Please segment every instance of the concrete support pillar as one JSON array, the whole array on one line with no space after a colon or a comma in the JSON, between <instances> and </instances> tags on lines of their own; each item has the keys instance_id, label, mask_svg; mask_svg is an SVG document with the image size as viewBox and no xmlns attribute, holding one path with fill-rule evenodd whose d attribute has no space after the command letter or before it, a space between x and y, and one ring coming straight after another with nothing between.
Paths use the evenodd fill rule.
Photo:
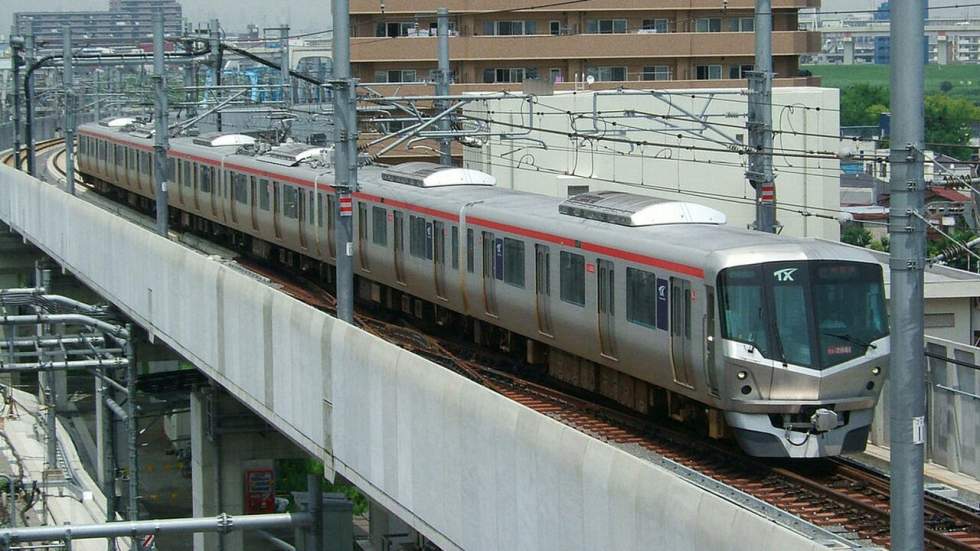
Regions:
<instances>
[{"instance_id":1,"label":"concrete support pillar","mask_svg":"<svg viewBox=\"0 0 980 551\"><path fill-rule=\"evenodd\" d=\"M950 50L949 37L945 35L939 35L937 38L937 65L946 65L950 63Z\"/></svg>"},{"instance_id":2,"label":"concrete support pillar","mask_svg":"<svg viewBox=\"0 0 980 551\"><path fill-rule=\"evenodd\" d=\"M232 515L249 514L250 510L246 502L246 477L248 473L266 470L274 470L277 459L306 457L305 453L281 435L269 429L260 419L229 396L213 388L191 392L190 414L192 483L194 516L212 516L222 512ZM194 536L194 551L239 551L268 548L268 543L260 535L250 532L234 532L223 536L211 534Z\"/></svg>"},{"instance_id":3,"label":"concrete support pillar","mask_svg":"<svg viewBox=\"0 0 980 551\"><path fill-rule=\"evenodd\" d=\"M842 41L843 43L843 65L853 65L855 61L855 45L853 37L844 37Z\"/></svg>"},{"instance_id":4,"label":"concrete support pillar","mask_svg":"<svg viewBox=\"0 0 980 551\"><path fill-rule=\"evenodd\" d=\"M190 395L191 437L192 496L192 509L194 517L212 516L221 513L219 494L221 489L218 473L218 452L216 444L208 439L208 400L207 391L193 391ZM218 550L218 534L194 534L193 539L194 551Z\"/></svg>"},{"instance_id":5,"label":"concrete support pillar","mask_svg":"<svg viewBox=\"0 0 980 551\"><path fill-rule=\"evenodd\" d=\"M410 544L418 541L418 535L412 527L376 502L371 501L369 506L370 530L370 538L371 546L375 549L397 549L400 544Z\"/></svg>"}]
</instances>

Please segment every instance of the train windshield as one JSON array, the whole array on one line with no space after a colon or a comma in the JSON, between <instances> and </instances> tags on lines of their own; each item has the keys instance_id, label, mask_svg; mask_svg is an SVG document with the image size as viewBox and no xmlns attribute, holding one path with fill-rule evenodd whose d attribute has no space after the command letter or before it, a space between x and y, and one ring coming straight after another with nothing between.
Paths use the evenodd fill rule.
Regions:
<instances>
[{"instance_id":1,"label":"train windshield","mask_svg":"<svg viewBox=\"0 0 980 551\"><path fill-rule=\"evenodd\" d=\"M769 263L725 269L719 276L720 302L723 334L725 338L752 345L765 357L786 363L819 369L830 367L863 355L874 346L873 341L886 336L888 332L881 268L874 264L833 261Z\"/></svg>"}]
</instances>

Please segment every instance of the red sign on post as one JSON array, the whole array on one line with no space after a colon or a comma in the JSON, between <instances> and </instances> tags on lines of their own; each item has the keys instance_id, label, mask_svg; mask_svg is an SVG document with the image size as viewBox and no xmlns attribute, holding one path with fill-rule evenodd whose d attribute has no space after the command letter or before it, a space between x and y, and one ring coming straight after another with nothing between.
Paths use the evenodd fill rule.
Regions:
<instances>
[{"instance_id":1,"label":"red sign on post","mask_svg":"<svg viewBox=\"0 0 980 551\"><path fill-rule=\"evenodd\" d=\"M269 468L247 469L244 474L245 478L245 514L251 514L275 513L275 481L273 469Z\"/></svg>"}]
</instances>

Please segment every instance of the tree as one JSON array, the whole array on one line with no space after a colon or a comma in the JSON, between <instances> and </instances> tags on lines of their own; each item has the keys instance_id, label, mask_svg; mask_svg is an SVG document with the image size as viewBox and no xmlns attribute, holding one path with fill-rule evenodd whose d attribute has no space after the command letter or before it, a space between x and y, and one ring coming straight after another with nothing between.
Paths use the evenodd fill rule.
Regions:
<instances>
[{"instance_id":1,"label":"tree","mask_svg":"<svg viewBox=\"0 0 980 551\"><path fill-rule=\"evenodd\" d=\"M871 110L871 106L886 106L890 104L888 87L862 83L849 86L841 90L840 103L840 126L869 126L878 124L878 115L881 111L877 109Z\"/></svg>"},{"instance_id":2,"label":"tree","mask_svg":"<svg viewBox=\"0 0 980 551\"><path fill-rule=\"evenodd\" d=\"M890 252L890 242L888 236L883 236L878 240L872 241L868 246L870 249L883 252Z\"/></svg>"},{"instance_id":3,"label":"tree","mask_svg":"<svg viewBox=\"0 0 980 551\"><path fill-rule=\"evenodd\" d=\"M947 80L946 81L942 81L940 84L940 89L943 93L947 93L947 94L952 90L954 86L952 82L951 82Z\"/></svg>"},{"instance_id":4,"label":"tree","mask_svg":"<svg viewBox=\"0 0 980 551\"><path fill-rule=\"evenodd\" d=\"M872 237L869 231L858 225L849 225L842 234L841 239L842 242L861 247L866 247L871 243Z\"/></svg>"},{"instance_id":5,"label":"tree","mask_svg":"<svg viewBox=\"0 0 980 551\"><path fill-rule=\"evenodd\" d=\"M971 137L972 123L980 118L980 109L968 100L960 98L954 98L941 94L934 94L926 97L925 104L925 137L928 148L963 160L970 159L973 150L967 146Z\"/></svg>"}]
</instances>

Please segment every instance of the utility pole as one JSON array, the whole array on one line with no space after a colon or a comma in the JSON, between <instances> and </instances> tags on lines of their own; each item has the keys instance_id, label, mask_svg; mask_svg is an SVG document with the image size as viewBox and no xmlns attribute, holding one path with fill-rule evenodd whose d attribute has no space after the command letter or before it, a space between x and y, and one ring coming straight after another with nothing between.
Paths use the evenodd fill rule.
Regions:
<instances>
[{"instance_id":1,"label":"utility pole","mask_svg":"<svg viewBox=\"0 0 980 551\"><path fill-rule=\"evenodd\" d=\"M210 21L210 41L211 55L214 62L214 67L215 75L214 82L215 86L220 87L213 93L220 94L221 76L223 61L220 40L219 22L217 18ZM223 130L222 114L220 110L215 113L216 117L216 128L219 133Z\"/></svg>"},{"instance_id":2,"label":"utility pole","mask_svg":"<svg viewBox=\"0 0 980 551\"><path fill-rule=\"evenodd\" d=\"M924 133L924 76L925 54L923 46L926 0L894 0L891 4L891 100L892 124L889 226L892 323L889 392L891 464L890 497L892 550L901 551L921 551L924 546L923 478L925 435L924 283L923 279L926 247L926 223L923 218L925 189L923 161Z\"/></svg>"},{"instance_id":3,"label":"utility pole","mask_svg":"<svg viewBox=\"0 0 980 551\"><path fill-rule=\"evenodd\" d=\"M289 58L289 41L288 37L290 29L288 25L283 25L279 27L280 35L280 59L281 57L280 67L282 91L282 98L283 104L287 109L292 103L292 90L290 86L290 78L289 73L290 69Z\"/></svg>"},{"instance_id":4,"label":"utility pole","mask_svg":"<svg viewBox=\"0 0 980 551\"><path fill-rule=\"evenodd\" d=\"M27 161L28 171L32 176L36 176L35 171L35 149L33 141L33 122L34 108L33 104L34 88L33 79L29 69L25 77L25 105L26 109L25 134L25 144L27 148ZM35 43L33 34L29 32L25 34L25 58L28 64L33 63L35 56Z\"/></svg>"},{"instance_id":5,"label":"utility pole","mask_svg":"<svg viewBox=\"0 0 980 551\"><path fill-rule=\"evenodd\" d=\"M125 342L125 349L128 362L127 367L127 397L126 406L128 447L129 457L128 468L129 472L128 481L128 521L139 521L139 477L138 444L137 439L139 427L136 407L137 381L137 368L134 354L132 326L127 325L127 331L130 336ZM132 538L132 551L138 551L142 548L137 538ZM162 10L157 11L162 22ZM159 30L162 36L162 23Z\"/></svg>"},{"instance_id":6,"label":"utility pole","mask_svg":"<svg viewBox=\"0 0 980 551\"><path fill-rule=\"evenodd\" d=\"M16 29L12 28L9 42L12 50L13 92L14 97L13 100L14 109L13 116L14 134L13 139L15 167L19 171L21 168L21 160L20 156L21 146L21 133L20 78L20 67L24 61L24 49L25 47L24 38L14 35Z\"/></svg>"},{"instance_id":7,"label":"utility pole","mask_svg":"<svg viewBox=\"0 0 980 551\"><path fill-rule=\"evenodd\" d=\"M102 70L100 68L96 68L93 72L94 86L95 97L94 106L94 117L96 124L102 119L101 107L101 74Z\"/></svg>"},{"instance_id":8,"label":"utility pole","mask_svg":"<svg viewBox=\"0 0 980 551\"><path fill-rule=\"evenodd\" d=\"M164 21L163 10L158 8L154 13L154 73L153 77L155 93L155 111L154 118L155 122L154 141L154 169L156 196L156 228L158 233L164 237L168 235L169 210L167 185L169 180L167 156L168 140L168 107L165 74L164 51Z\"/></svg>"},{"instance_id":9,"label":"utility pole","mask_svg":"<svg viewBox=\"0 0 980 551\"><path fill-rule=\"evenodd\" d=\"M192 61L184 66L183 77L183 83L186 89L185 94L184 101L188 104L186 110L187 118L190 119L196 116L197 91L191 89L195 84L195 75L197 68L196 63ZM184 46L185 51L189 56L193 51L193 41L185 41Z\"/></svg>"},{"instance_id":10,"label":"utility pole","mask_svg":"<svg viewBox=\"0 0 980 551\"><path fill-rule=\"evenodd\" d=\"M66 24L63 28L63 82L65 115L64 119L65 167L66 190L69 194L74 195L74 148L76 116L75 109L74 74L73 76L72 55L71 26Z\"/></svg>"},{"instance_id":11,"label":"utility pole","mask_svg":"<svg viewBox=\"0 0 980 551\"><path fill-rule=\"evenodd\" d=\"M358 190L357 173L358 154L357 149L357 103L355 83L351 77L349 0L332 0L334 74L332 82L333 90L335 158L335 184L337 201L336 224L336 282L337 318L349 323L353 323L353 279L352 194Z\"/></svg>"},{"instance_id":12,"label":"utility pole","mask_svg":"<svg viewBox=\"0 0 980 551\"><path fill-rule=\"evenodd\" d=\"M748 106L749 169L747 176L756 193L756 218L753 229L774 234L777 230L775 187L772 163L773 144L772 135L772 17L771 0L755 0L755 66L748 76L749 95Z\"/></svg>"},{"instance_id":13,"label":"utility pole","mask_svg":"<svg viewBox=\"0 0 980 551\"><path fill-rule=\"evenodd\" d=\"M436 96L449 96L451 73L449 54L449 16L448 7L437 8L438 61L436 80ZM452 166L451 145L451 139L444 134L440 139L440 164L447 166ZM450 130L450 120L448 116L442 118L439 122L439 130L446 135ZM448 107L448 101L438 99L436 111L440 112Z\"/></svg>"}]
</instances>

